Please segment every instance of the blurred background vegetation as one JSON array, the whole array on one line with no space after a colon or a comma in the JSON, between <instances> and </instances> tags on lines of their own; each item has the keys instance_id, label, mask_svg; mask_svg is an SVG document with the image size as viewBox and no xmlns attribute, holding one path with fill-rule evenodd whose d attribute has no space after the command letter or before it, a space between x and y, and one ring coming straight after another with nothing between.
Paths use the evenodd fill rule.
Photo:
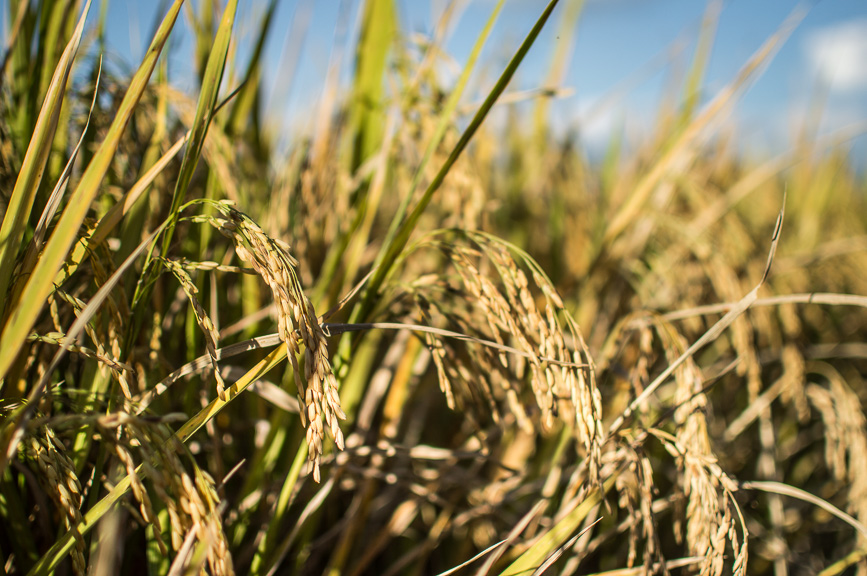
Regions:
<instances>
[{"instance_id":1,"label":"blurred background vegetation","mask_svg":"<svg viewBox=\"0 0 867 576\"><path fill-rule=\"evenodd\" d=\"M287 18L282 2L167 1L136 7L155 19L139 27L142 49L119 55L109 49L121 26L114 1L9 0L0 79L0 562L7 573L441 574L452 569L478 574L867 574L867 436L863 407L867 388L867 201L857 122L824 130L837 102L830 80L817 72L806 110L760 153L735 120L738 102L811 15L806 7L784 14L724 80L707 80L726 3L708 2L684 49L666 51L576 116L571 63L586 59L575 36L598 5L579 1L445 3L425 33L406 24L417 7L386 0L341 3L329 56L310 55L325 70L312 105L286 112L274 99L312 78L301 60L305 34L317 33L314 2L299 2ZM644 74L661 66L668 68L659 102L642 112L639 130L613 118L610 137L596 139L584 125L615 110ZM512 37L495 25L526 14Z\"/></svg>"}]
</instances>

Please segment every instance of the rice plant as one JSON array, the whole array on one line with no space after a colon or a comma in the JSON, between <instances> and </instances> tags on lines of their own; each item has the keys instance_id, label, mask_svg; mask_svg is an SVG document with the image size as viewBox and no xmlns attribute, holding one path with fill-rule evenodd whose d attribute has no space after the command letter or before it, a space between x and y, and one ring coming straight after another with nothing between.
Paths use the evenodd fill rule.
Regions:
<instances>
[{"instance_id":1,"label":"rice plant","mask_svg":"<svg viewBox=\"0 0 867 576\"><path fill-rule=\"evenodd\" d=\"M331 74L311 133L294 135L285 156L262 108L262 45L273 30L275 0L265 5L248 62L237 60L237 2L165 2L144 58L126 76L103 60L106 6L73 0L10 1L0 94L0 561L8 574L569 574L867 574L867 428L863 407L867 374L867 195L840 142L804 137L776 159L745 158L712 131L798 23L797 11L702 108L697 97L713 34L713 10L705 24L680 101L660 109L653 136L627 155L615 142L602 165L587 161L576 136L555 137L549 119L565 53L554 53L548 88L531 94L532 123L512 112L501 126L488 121L493 109L525 96L507 88L545 25L573 32L583 3L551 0L502 69L478 59L505 2L494 4L454 85L440 84L444 33L458 13L451 4L431 38L415 42L401 29L394 0L364 1L350 87ZM192 21L198 87L193 95L177 90L168 72L167 51L180 16ZM479 99L467 87L484 75L494 79Z\"/></svg>"}]
</instances>

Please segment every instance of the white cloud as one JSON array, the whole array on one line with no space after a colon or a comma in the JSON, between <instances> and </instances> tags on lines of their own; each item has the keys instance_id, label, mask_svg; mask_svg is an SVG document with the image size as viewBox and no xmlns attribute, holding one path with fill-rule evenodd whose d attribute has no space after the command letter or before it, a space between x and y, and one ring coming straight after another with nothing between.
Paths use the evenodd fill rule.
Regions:
<instances>
[{"instance_id":1,"label":"white cloud","mask_svg":"<svg viewBox=\"0 0 867 576\"><path fill-rule=\"evenodd\" d=\"M811 66L823 81L827 82L832 90L842 92L849 92L867 89L867 19L860 19L818 29L809 35L805 42L806 56Z\"/></svg>"},{"instance_id":2,"label":"white cloud","mask_svg":"<svg viewBox=\"0 0 867 576\"><path fill-rule=\"evenodd\" d=\"M578 98L576 114L582 140L589 146L601 146L606 147L613 137L622 136L627 147L631 144L640 145L645 142L656 133L661 110L655 92L651 90L639 90L627 95L613 95L607 92L601 96L586 96Z\"/></svg>"},{"instance_id":3,"label":"white cloud","mask_svg":"<svg viewBox=\"0 0 867 576\"><path fill-rule=\"evenodd\" d=\"M601 105L599 101L599 96L593 95L586 95L576 98L569 123L573 125L577 124L583 142L588 148L597 149L604 151L611 139L622 126L622 118L623 114L619 107Z\"/></svg>"}]
</instances>

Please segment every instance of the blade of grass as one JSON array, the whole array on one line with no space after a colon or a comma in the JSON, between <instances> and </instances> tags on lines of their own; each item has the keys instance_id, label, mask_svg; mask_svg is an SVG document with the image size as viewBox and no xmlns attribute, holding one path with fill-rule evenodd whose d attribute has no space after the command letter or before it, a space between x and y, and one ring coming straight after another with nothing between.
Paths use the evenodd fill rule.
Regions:
<instances>
[{"instance_id":1,"label":"blade of grass","mask_svg":"<svg viewBox=\"0 0 867 576\"><path fill-rule=\"evenodd\" d=\"M751 307L774 306L797 303L802 304L818 304L834 306L851 306L867 308L867 296L847 294L823 293L805 293L803 294L791 294L758 299L753 303ZM725 303L708 305L672 312L661 316L666 320L681 320L706 315L725 313L736 307L738 302Z\"/></svg>"},{"instance_id":2,"label":"blade of grass","mask_svg":"<svg viewBox=\"0 0 867 576\"><path fill-rule=\"evenodd\" d=\"M314 497L310 499L300 515L295 525L280 547L276 554L271 566L267 572L267 576L273 576L277 573L290 549L293 542L297 539L298 535L305 526L306 522L311 519L324 504L336 483L335 478L330 478L318 491ZM305 446L301 446L299 450L296 461L302 457L306 457L307 450ZM284 484L284 493L288 490ZM293 471L289 474L295 474L293 463ZM293 479L293 485L297 480Z\"/></svg>"},{"instance_id":3,"label":"blade of grass","mask_svg":"<svg viewBox=\"0 0 867 576\"><path fill-rule=\"evenodd\" d=\"M170 211L170 218L176 218L184 199L201 154L207 132L217 106L220 86L225 68L234 20L237 8L237 0L231 0L226 6L211 50L198 99L195 117L190 130L189 144L184 157L173 195ZM163 259L167 256L173 233L173 225L164 237L161 255Z\"/></svg>"},{"instance_id":4,"label":"blade of grass","mask_svg":"<svg viewBox=\"0 0 867 576\"><path fill-rule=\"evenodd\" d=\"M153 115L154 128L147 147L137 171L140 181L154 166L160 162L162 156L162 149L167 142L168 132L168 58L163 57L157 69L153 83L158 96ZM145 226L151 203L145 193L150 187L146 186L135 197L132 190L119 202L114 205L99 222L99 227L104 226L103 221L113 212L117 212L119 203L124 206L124 212L128 214L119 232L120 245L115 258L122 261L138 243L145 232ZM186 143L188 135L180 140ZM172 158L177 150L171 154Z\"/></svg>"},{"instance_id":5,"label":"blade of grass","mask_svg":"<svg viewBox=\"0 0 867 576\"><path fill-rule=\"evenodd\" d=\"M66 166L57 183L44 209L23 259L20 276L25 277L29 274L35 263L37 256L43 245L43 241L49 225L54 217L67 188L68 180L89 126L97 98L100 74L98 73L94 89L94 93L92 102L85 125L78 143L72 152ZM16 301L21 294L14 292L11 298L12 302ZM101 65L102 59L100 58L99 72L101 73Z\"/></svg>"},{"instance_id":6,"label":"blade of grass","mask_svg":"<svg viewBox=\"0 0 867 576\"><path fill-rule=\"evenodd\" d=\"M12 117L9 123L13 139L18 142L20 148L25 148L34 130L38 108L45 98L38 95L38 85L39 75L34 72L43 67L41 53L38 49L40 31L38 25L42 12L34 3L18 1L19 5L23 3L32 5L25 11L16 40L9 55L10 62L7 80L18 110L10 110Z\"/></svg>"},{"instance_id":7,"label":"blade of grass","mask_svg":"<svg viewBox=\"0 0 867 576\"><path fill-rule=\"evenodd\" d=\"M146 54L144 61L135 74L104 140L85 171L42 255L27 283L20 300L12 311L0 337L0 379L4 376L14 361L54 286L53 282L78 234L80 226L98 192L102 181L109 168L122 135L144 91L162 49L174 24L183 0L176 0L163 21Z\"/></svg>"},{"instance_id":8,"label":"blade of grass","mask_svg":"<svg viewBox=\"0 0 867 576\"><path fill-rule=\"evenodd\" d=\"M133 321L126 337L125 348L128 349L142 321L144 309L141 303L149 300L153 285L153 280L158 277L162 267L162 259L167 257L173 236L175 221L185 197L200 157L209 126L215 113L227 57L237 6L237 0L230 0L225 7L213 44L204 74L188 144L176 183L171 204L169 215L171 222L164 236L160 253L161 258L149 259L145 266L147 273L143 274L136 289L132 304Z\"/></svg>"},{"instance_id":9,"label":"blade of grass","mask_svg":"<svg viewBox=\"0 0 867 576\"><path fill-rule=\"evenodd\" d=\"M582 530L582 531L571 538L565 543L552 552L540 566L533 572L532 576L540 576L546 572L562 555L566 549L570 548L585 534L602 519L598 518Z\"/></svg>"},{"instance_id":10,"label":"blade of grass","mask_svg":"<svg viewBox=\"0 0 867 576\"><path fill-rule=\"evenodd\" d=\"M571 0L567 5L560 19L557 31L557 48L553 52L549 70L542 89L547 93L555 93L563 81L574 46L578 30L578 22L584 6L584 0ZM547 132L549 125L549 112L551 97L543 96L536 99L533 114L533 128L535 143L539 150L547 148Z\"/></svg>"},{"instance_id":11,"label":"blade of grass","mask_svg":"<svg viewBox=\"0 0 867 576\"><path fill-rule=\"evenodd\" d=\"M301 443L279 494L273 515L270 520L268 529L259 543L250 568L251 576L257 576L264 571L268 551L276 548L275 543L280 533L283 529L283 520L290 504L301 472L307 461L308 452L306 443ZM320 490L320 494L328 495L331 484L327 483ZM280 561L280 554L276 553L277 558L271 565L278 565ZM289 542L290 546L293 539L290 534ZM302 523L298 521L296 528Z\"/></svg>"},{"instance_id":12,"label":"blade of grass","mask_svg":"<svg viewBox=\"0 0 867 576\"><path fill-rule=\"evenodd\" d=\"M512 78L518 67L535 41L559 0L551 0L538 19L475 115L448 157L426 190L419 202L395 234L392 240L384 244L379 261L381 263L372 277L362 300L354 307L350 322L355 323L367 316L375 304L381 287L394 264L408 242L420 218L452 167L465 149L493 106ZM349 339L343 339L337 360L348 357Z\"/></svg>"},{"instance_id":13,"label":"blade of grass","mask_svg":"<svg viewBox=\"0 0 867 576\"><path fill-rule=\"evenodd\" d=\"M862 538L867 539L867 527L856 519L825 500L798 488L787 484L771 481L747 481L740 484L740 489L762 491L768 493L782 495L798 499L816 506L845 522L858 531Z\"/></svg>"},{"instance_id":14,"label":"blade of grass","mask_svg":"<svg viewBox=\"0 0 867 576\"><path fill-rule=\"evenodd\" d=\"M678 130L688 125L691 120L700 98L700 92L702 81L704 77L719 20L719 16L723 3L719 0L713 0L708 3L703 19L697 46L693 58L693 63L687 80L681 113L678 124Z\"/></svg>"},{"instance_id":15,"label":"blade of grass","mask_svg":"<svg viewBox=\"0 0 867 576\"><path fill-rule=\"evenodd\" d=\"M237 98L226 124L226 133L231 134L242 134L244 127L244 123L253 116L254 111L261 88L261 80L264 48L274 21L274 14L277 7L277 0L271 0L266 9L261 19L258 31L255 35L256 43L241 84L244 86Z\"/></svg>"},{"instance_id":16,"label":"blade of grass","mask_svg":"<svg viewBox=\"0 0 867 576\"><path fill-rule=\"evenodd\" d=\"M43 55L43 63L40 67L39 94L40 101L47 92L52 80L52 73L62 56L63 48L74 35L76 26L74 16L79 4L78 0L77 1L56 2L47 23L46 35L41 36L40 49L45 48ZM70 132L70 107L62 107L53 141L53 150L58 151L66 151L68 147L68 139ZM49 161L46 171L50 180L55 181L58 177L63 165L63 154L52 153L49 157Z\"/></svg>"},{"instance_id":17,"label":"blade of grass","mask_svg":"<svg viewBox=\"0 0 867 576\"><path fill-rule=\"evenodd\" d=\"M357 48L357 64L351 114L351 124L353 128L354 138L351 166L353 172L372 154L379 149L384 121L384 111L382 105L387 58L389 49L397 31L395 6L393 0L368 0L365 4L361 35Z\"/></svg>"},{"instance_id":18,"label":"blade of grass","mask_svg":"<svg viewBox=\"0 0 867 576\"><path fill-rule=\"evenodd\" d=\"M508 542L508 540L501 540L482 551L466 561L456 566L437 575L438 576L448 576L471 564L485 556L489 553L500 547Z\"/></svg>"},{"instance_id":19,"label":"blade of grass","mask_svg":"<svg viewBox=\"0 0 867 576\"><path fill-rule=\"evenodd\" d=\"M19 247L23 245L23 236L45 169L52 147L68 79L83 33L85 21L92 1L88 0L80 17L74 33L67 45L55 69L39 114L33 134L15 184L0 230L0 294L6 302L6 315L12 310L13 303L6 299ZM13 349L0 345L4 358L14 358L17 348ZM4 375L7 368L0 359L0 379Z\"/></svg>"},{"instance_id":20,"label":"blade of grass","mask_svg":"<svg viewBox=\"0 0 867 576\"><path fill-rule=\"evenodd\" d=\"M514 543L532 521L537 520L544 511L548 504L545 500L540 500L518 521L510 531L506 539L500 542L505 545L487 558L485 563L475 572L475 576L485 576L490 573L491 569L496 563Z\"/></svg>"},{"instance_id":21,"label":"blade of grass","mask_svg":"<svg viewBox=\"0 0 867 576\"><path fill-rule=\"evenodd\" d=\"M394 242L399 226L403 223L413 197L426 172L427 166L443 139L448 129L452 124L457 107L481 52L504 4L504 0L500 0L495 7L482 31L479 35L459 78L456 84L444 106L435 130L426 148L409 187L397 211L392 220L381 249L374 264L375 268L380 266L387 255L387 250Z\"/></svg>"},{"instance_id":22,"label":"blade of grass","mask_svg":"<svg viewBox=\"0 0 867 576\"><path fill-rule=\"evenodd\" d=\"M836 576L845 572L850 567L862 561L867 555L867 548L861 547L839 560L835 562L818 574L818 576Z\"/></svg>"},{"instance_id":23,"label":"blade of grass","mask_svg":"<svg viewBox=\"0 0 867 576\"><path fill-rule=\"evenodd\" d=\"M593 508L601 502L604 494L608 492L614 484L619 474L615 473L606 479L602 486L592 489L587 495L584 500L555 525L499 575L501 576L527 576L531 574L538 568L554 553L569 540Z\"/></svg>"},{"instance_id":24,"label":"blade of grass","mask_svg":"<svg viewBox=\"0 0 867 576\"><path fill-rule=\"evenodd\" d=\"M102 57L99 57L97 76L94 85L93 97L84 128L77 144L73 150L67 163L45 207L34 232L34 236L31 244L36 252L42 248L44 238L50 222L55 215L66 189L69 177L74 163L88 130L96 104L102 68Z\"/></svg>"},{"instance_id":25,"label":"blade of grass","mask_svg":"<svg viewBox=\"0 0 867 576\"><path fill-rule=\"evenodd\" d=\"M42 12L40 18L40 39L37 50L41 53L41 65L37 72L38 76L38 90L37 94L41 97L46 94L53 79L53 72L59 63L60 53L60 42L69 43L63 39L70 31L63 31L71 22L69 16L75 2L42 2Z\"/></svg>"}]
</instances>

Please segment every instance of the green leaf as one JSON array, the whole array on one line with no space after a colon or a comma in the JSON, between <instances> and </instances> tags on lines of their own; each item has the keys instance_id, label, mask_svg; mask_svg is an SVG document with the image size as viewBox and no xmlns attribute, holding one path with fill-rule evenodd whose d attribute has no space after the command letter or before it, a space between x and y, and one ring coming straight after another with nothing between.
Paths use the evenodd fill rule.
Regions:
<instances>
[{"instance_id":1,"label":"green leaf","mask_svg":"<svg viewBox=\"0 0 867 576\"><path fill-rule=\"evenodd\" d=\"M384 89L384 79L388 52L396 32L396 16L393 0L368 0L365 5L361 36L357 48L355 81L351 122L355 136L351 166L353 172L378 149L381 141L385 115L382 104Z\"/></svg>"},{"instance_id":2,"label":"green leaf","mask_svg":"<svg viewBox=\"0 0 867 576\"><path fill-rule=\"evenodd\" d=\"M371 279L362 301L354 308L350 323L358 322L369 314L378 297L379 291L392 267L407 244L421 216L433 198L434 193L439 189L449 172L489 113L492 108L511 80L514 74L538 36L559 0L551 0L503 72L444 163L407 219L400 227L392 240L385 245L378 260L380 264Z\"/></svg>"},{"instance_id":3,"label":"green leaf","mask_svg":"<svg viewBox=\"0 0 867 576\"><path fill-rule=\"evenodd\" d=\"M173 195L169 216L170 224L164 236L160 254L163 259L167 256L173 236L175 222L186 195L200 157L209 126L217 109L218 97L227 58L229 45L237 7L237 0L230 0L225 9L213 45L204 75L186 151L183 159ZM150 271L143 275L136 289L133 302L134 319L131 330L127 335L127 346L131 342L140 325L144 310L141 302L148 302L153 286L153 281L160 273L162 259L150 259L144 268Z\"/></svg>"},{"instance_id":4,"label":"green leaf","mask_svg":"<svg viewBox=\"0 0 867 576\"><path fill-rule=\"evenodd\" d=\"M84 173L31 275L0 336L0 379L4 376L12 364L40 313L49 295L54 288L53 280L60 269L78 235L80 227L92 203L109 168L123 133L147 85L161 51L175 22L183 0L176 0L165 17L152 42L141 65L131 80L130 86L102 143Z\"/></svg>"},{"instance_id":5,"label":"green leaf","mask_svg":"<svg viewBox=\"0 0 867 576\"><path fill-rule=\"evenodd\" d=\"M599 486L591 490L583 501L538 540L516 560L499 575L502 576L530 576L552 554L565 543L576 532L591 510L601 502L603 494L610 490L618 475L613 473L604 483L600 490Z\"/></svg>"},{"instance_id":6,"label":"green leaf","mask_svg":"<svg viewBox=\"0 0 867 576\"><path fill-rule=\"evenodd\" d=\"M32 210L35 197L41 182L52 147L66 87L72 65L80 43L91 2L88 1L80 17L75 31L59 61L47 90L45 98L7 209L0 230L0 297L6 300L19 249L23 244L23 235ZM4 346L0 346L4 358L14 359L14 353ZM7 314L11 308L12 302L6 302ZM6 370L0 366L0 378Z\"/></svg>"}]
</instances>

